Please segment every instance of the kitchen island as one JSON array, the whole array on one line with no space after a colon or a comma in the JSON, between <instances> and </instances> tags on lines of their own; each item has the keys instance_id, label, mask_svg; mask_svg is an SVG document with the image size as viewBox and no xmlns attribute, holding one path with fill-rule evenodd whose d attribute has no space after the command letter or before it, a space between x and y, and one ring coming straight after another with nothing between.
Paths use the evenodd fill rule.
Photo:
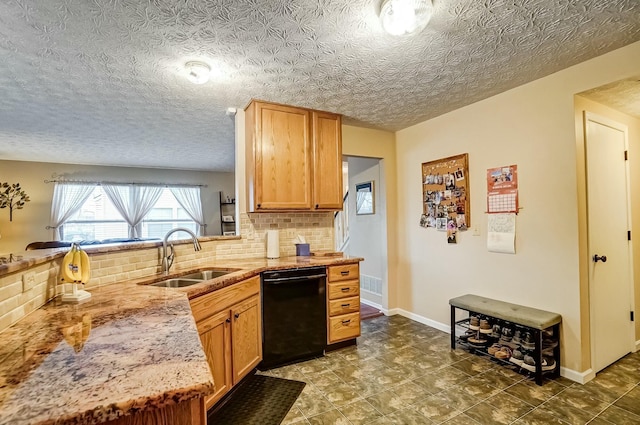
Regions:
<instances>
[{"instance_id":1,"label":"kitchen island","mask_svg":"<svg viewBox=\"0 0 640 425\"><path fill-rule=\"evenodd\" d=\"M330 257L289 257L276 260L258 259L254 260L226 261L222 264L210 263L205 267L223 267L237 270L229 274L184 288L162 288L144 285L162 280L168 276L156 275L133 281L119 282L91 290L92 298L87 302L77 305L62 304L56 299L30 314L0 334L3 343L0 349L0 424L30 424L63 423L91 424L122 420L134 415L182 406L193 414L194 420L204 421L203 408L198 412L198 404L204 397L213 392L214 384L189 303L190 299L224 288L268 270L286 269L316 265L334 265L358 263L362 258ZM194 270L176 270L171 276L178 276Z\"/></svg>"}]
</instances>

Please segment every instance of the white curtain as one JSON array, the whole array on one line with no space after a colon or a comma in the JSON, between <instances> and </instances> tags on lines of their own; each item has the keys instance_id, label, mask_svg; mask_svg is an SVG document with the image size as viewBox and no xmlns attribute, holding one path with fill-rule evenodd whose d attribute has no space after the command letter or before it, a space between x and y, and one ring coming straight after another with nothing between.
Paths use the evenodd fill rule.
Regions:
<instances>
[{"instance_id":1,"label":"white curtain","mask_svg":"<svg viewBox=\"0 0 640 425\"><path fill-rule=\"evenodd\" d=\"M103 184L102 186L107 196L129 225L129 238L136 238L140 237L142 220L154 206L162 194L163 188L159 186L119 185Z\"/></svg>"},{"instance_id":2,"label":"white curtain","mask_svg":"<svg viewBox=\"0 0 640 425\"><path fill-rule=\"evenodd\" d=\"M96 185L87 184L56 182L54 188L52 204L50 224L47 228L52 229L52 234L53 240L61 240L60 228L84 203L90 195Z\"/></svg>"},{"instance_id":3,"label":"white curtain","mask_svg":"<svg viewBox=\"0 0 640 425\"><path fill-rule=\"evenodd\" d=\"M204 234L206 225L204 221L201 198L200 187L177 187L175 188L171 188L171 192L172 192L177 201L190 217L199 225L197 234L200 236Z\"/></svg>"}]
</instances>

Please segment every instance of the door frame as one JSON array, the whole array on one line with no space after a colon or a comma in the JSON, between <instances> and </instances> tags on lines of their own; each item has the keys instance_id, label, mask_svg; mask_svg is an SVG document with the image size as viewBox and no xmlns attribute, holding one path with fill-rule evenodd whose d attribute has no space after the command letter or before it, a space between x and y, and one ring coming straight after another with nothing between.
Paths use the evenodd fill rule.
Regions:
<instances>
[{"instance_id":1,"label":"door frame","mask_svg":"<svg viewBox=\"0 0 640 425\"><path fill-rule=\"evenodd\" d=\"M586 232L586 261L588 266L586 275L589 298L588 306L589 314L589 337L590 367L594 374L600 371L595 370L595 344L596 346L594 319L594 303L591 297L593 284L589 270L591 266L588 219L589 213L587 172L588 174L587 161L587 151L588 129L587 124L588 120L597 122L603 125L623 132L624 136L624 148L628 153L629 147L629 131L628 126L615 120L596 113L584 110L582 114L584 166L584 178L586 202L585 206ZM629 278L627 284L629 311L635 311L633 276L633 249L632 240L628 242L627 251L627 257ZM625 161L624 165L625 170L627 229L631 230L632 223L631 186L629 161ZM631 321L629 335L629 352L636 352L635 329L635 325Z\"/></svg>"}]
</instances>

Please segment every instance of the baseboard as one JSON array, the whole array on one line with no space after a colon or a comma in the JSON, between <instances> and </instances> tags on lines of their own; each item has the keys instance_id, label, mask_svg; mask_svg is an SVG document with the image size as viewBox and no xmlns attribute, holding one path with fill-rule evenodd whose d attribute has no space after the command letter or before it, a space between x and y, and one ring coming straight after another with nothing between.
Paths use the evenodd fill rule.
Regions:
<instances>
[{"instance_id":1,"label":"baseboard","mask_svg":"<svg viewBox=\"0 0 640 425\"><path fill-rule=\"evenodd\" d=\"M560 366L560 375L570 380L581 384L585 384L595 378L595 373L591 368L583 372L578 372L574 370Z\"/></svg>"},{"instance_id":2,"label":"baseboard","mask_svg":"<svg viewBox=\"0 0 640 425\"><path fill-rule=\"evenodd\" d=\"M368 305L368 306L376 308L382 311L384 310L381 305L366 299L362 298L360 298L360 303Z\"/></svg>"},{"instance_id":3,"label":"baseboard","mask_svg":"<svg viewBox=\"0 0 640 425\"><path fill-rule=\"evenodd\" d=\"M442 331L450 334L450 325L438 322L420 315L407 311L403 309L397 308L397 313L395 313L413 320L431 327Z\"/></svg>"}]
</instances>

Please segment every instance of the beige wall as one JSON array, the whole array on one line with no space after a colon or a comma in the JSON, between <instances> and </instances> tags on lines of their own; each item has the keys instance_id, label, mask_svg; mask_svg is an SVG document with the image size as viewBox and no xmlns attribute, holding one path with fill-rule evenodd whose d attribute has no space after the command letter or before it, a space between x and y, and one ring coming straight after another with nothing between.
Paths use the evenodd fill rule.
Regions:
<instances>
[{"instance_id":1,"label":"beige wall","mask_svg":"<svg viewBox=\"0 0 640 425\"><path fill-rule=\"evenodd\" d=\"M449 324L448 299L468 292L552 311L562 314L563 373L577 379L577 374L590 368L581 354L589 348L583 345L584 322L581 318L578 236L578 215L574 113L574 94L606 83L637 74L640 67L640 42L626 47L460 109L400 131L396 133L398 171L397 175L398 237L398 305L402 309L442 324ZM457 245L447 245L442 233L418 227L418 221L422 210L420 164L424 162L465 152L469 154L471 205L471 228L479 228L481 237L474 237L471 232L461 233ZM509 164L518 164L521 213L517 217L516 255L489 253L486 248L486 169Z\"/></svg>"},{"instance_id":2,"label":"beige wall","mask_svg":"<svg viewBox=\"0 0 640 425\"><path fill-rule=\"evenodd\" d=\"M0 160L0 182L19 182L31 199L22 210L15 211L13 221L9 222L9 209L0 209L0 254L18 251L22 251L29 242L53 240L52 231L45 228L50 222L50 213L54 184L46 184L43 180L52 180L53 175L78 180L165 183L206 184L201 193L205 220L207 224L207 235L220 234L219 200L218 190L230 194L234 193L234 173L219 173L183 170L171 170L143 168L90 166L81 165L11 161Z\"/></svg>"},{"instance_id":3,"label":"beige wall","mask_svg":"<svg viewBox=\"0 0 640 425\"><path fill-rule=\"evenodd\" d=\"M625 125L628 127L630 186L629 190L631 199L631 228L636 230L633 232L636 236L640 230L640 191L637 187L640 183L640 120L588 99L581 96L575 96L576 144L576 149L578 153L578 199L580 207L580 257L582 261L580 265L581 285L581 302L585 324L589 322L589 297L588 267L590 263L589 254L587 247L586 188L584 164L585 156L583 116L585 110L608 118ZM640 305L640 245L636 242L632 262L635 300L634 301L636 314ZM636 340L640 340L640 320L635 320ZM583 355L586 363L590 362L590 350L584 350ZM585 326L584 338L588 341L590 340L589 328Z\"/></svg>"},{"instance_id":4,"label":"beige wall","mask_svg":"<svg viewBox=\"0 0 640 425\"><path fill-rule=\"evenodd\" d=\"M397 273L399 263L398 252L398 240L396 236L397 230L398 208L397 193L395 189L397 185L396 178L397 173L396 167L395 136L393 132L343 125L342 129L343 155L368 157L381 159L380 164L381 184L380 191L382 200L386 205L387 223L386 234L381 244L387 251L383 249L382 258L382 271L383 286L382 307L387 311L397 307L397 300L399 288Z\"/></svg>"}]
</instances>

